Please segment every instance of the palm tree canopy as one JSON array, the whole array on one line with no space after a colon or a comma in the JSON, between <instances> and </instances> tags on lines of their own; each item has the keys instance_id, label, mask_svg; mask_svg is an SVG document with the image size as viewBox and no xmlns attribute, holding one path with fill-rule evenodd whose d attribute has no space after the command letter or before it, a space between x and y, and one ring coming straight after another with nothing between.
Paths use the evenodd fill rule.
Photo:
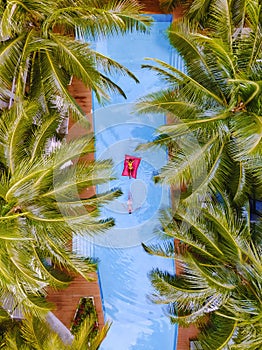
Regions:
<instances>
[{"instance_id":1,"label":"palm tree canopy","mask_svg":"<svg viewBox=\"0 0 262 350\"><path fill-rule=\"evenodd\" d=\"M114 224L114 220L110 218L103 221L98 218L99 207L122 193L118 189L82 200L78 195L82 190L107 181L112 178L111 170L112 166L111 161L72 163L80 157L94 151L93 135L68 142L62 142L60 146L52 150L48 149L50 137L54 135L61 118L58 114L46 115L41 121L37 119L38 103L14 104L10 110L4 112L0 121L0 248L0 272L1 278L0 285L2 302L8 304L13 297L12 306L8 308L12 314L12 308L19 304L24 312L34 305L36 313L49 309L49 305L44 303L45 287L49 285L57 287L62 287L67 285L69 281L68 277L61 273L62 270L80 273L87 279L89 272L94 270L95 266L76 257L68 248L68 243L73 233L93 235L102 232ZM50 258L53 265L47 264Z\"/></svg>"},{"instance_id":2,"label":"palm tree canopy","mask_svg":"<svg viewBox=\"0 0 262 350\"><path fill-rule=\"evenodd\" d=\"M124 95L123 90L104 74L110 69L128 75L137 80L131 72L113 60L101 55L93 50L89 44L76 40L72 37L77 29L78 33L86 35L90 40L97 36L124 33L131 30L146 31L151 23L150 17L140 15L141 7L136 1L73 0L59 1L50 0L46 1L6 1L0 2L0 37L1 41L0 50L1 69L0 74L0 100L2 108L11 105L15 99L20 99L25 95L29 95L41 101L44 112L55 106L59 111L63 105L63 110L70 111L75 118L81 118L83 113L66 89L72 75L81 80L84 84L95 92L99 100L108 98L108 91L112 90ZM103 65L103 72L99 71L98 64Z\"/></svg>"},{"instance_id":3,"label":"palm tree canopy","mask_svg":"<svg viewBox=\"0 0 262 350\"><path fill-rule=\"evenodd\" d=\"M262 61L261 45L262 41L261 9L257 0L243 2L244 20L235 28L234 12L229 1L212 1L206 27L200 30L197 26L185 20L174 23L169 30L170 42L184 59L185 70L181 71L169 64L152 58L153 63L144 65L145 68L155 71L166 83L166 89L140 99L137 108L141 113L154 112L167 114L171 122L159 129L159 136L151 143L156 146L168 146L170 151L170 162L163 169L157 179L170 184L176 184L184 180L188 185L188 199L199 197L203 199L208 189L215 192L227 189L235 203L240 205L245 202L247 194L252 192L251 183L257 188L257 192L261 195L261 185L262 119L261 101ZM234 1L240 6L241 2Z\"/></svg>"},{"instance_id":4,"label":"palm tree canopy","mask_svg":"<svg viewBox=\"0 0 262 350\"><path fill-rule=\"evenodd\" d=\"M248 198L255 189L255 195L261 197L261 164L262 138L261 119L262 37L260 1L195 0L192 4L187 17L172 24L169 31L170 42L183 58L185 66L183 72L171 64L152 58L144 67L153 71L166 82L166 89L140 99L136 109L142 113L165 113L170 123L159 128L157 136L151 143L140 147L168 147L169 162L154 179L176 186L186 183L187 189L174 213L163 213L162 219L164 243L157 245L142 245L148 253L177 260L182 269L182 274L176 276L156 268L149 276L156 292L151 296L154 302L167 305L167 313L171 321L182 325L197 324L201 331L198 339L203 350L234 349L260 349L262 345L261 330L261 289L261 224L250 225ZM202 5L204 9L193 21L192 16Z\"/></svg>"},{"instance_id":5,"label":"palm tree canopy","mask_svg":"<svg viewBox=\"0 0 262 350\"><path fill-rule=\"evenodd\" d=\"M182 274L176 276L158 269L153 270L150 275L151 281L156 291L152 298L156 303L167 304L167 312L172 322L178 323L185 326L194 323L199 325L202 331L200 334L199 339L204 350L210 349L215 350L224 348L227 344L234 343L230 349L258 349L262 347L261 328L262 309L261 304L262 297L261 290L262 283L261 276L262 270L261 245L255 243L253 230L248 221L245 217L240 217L230 204L225 196L222 203L213 199L203 205L201 210L192 205L179 208L174 217L169 217L169 225L165 214L163 218L163 233L166 238L166 244L150 245L144 245L145 250L151 254L176 259L183 268ZM261 226L257 225L256 230L257 238L261 239ZM178 240L180 246L183 251L174 246L174 239Z\"/></svg>"},{"instance_id":6,"label":"palm tree canopy","mask_svg":"<svg viewBox=\"0 0 262 350\"><path fill-rule=\"evenodd\" d=\"M193 0L189 5L185 14L185 17L191 22L203 28L207 27L207 24L209 20L209 14L212 10L212 6L216 6L216 0ZM230 9L233 14L232 18L235 28L241 27L246 20L245 14L245 9L249 2L249 0L233 0L228 2ZM261 1L257 2L260 6Z\"/></svg>"},{"instance_id":7,"label":"palm tree canopy","mask_svg":"<svg viewBox=\"0 0 262 350\"><path fill-rule=\"evenodd\" d=\"M111 325L108 322L95 336L93 332L94 320L89 316L82 324L79 330L75 336L72 342L64 342L54 330L52 330L46 320L34 317L27 317L27 318L18 322L11 322L7 319L2 320L1 325L1 329L5 329L2 335L0 342L2 349L15 350L21 349L26 350L98 350Z\"/></svg>"}]
</instances>

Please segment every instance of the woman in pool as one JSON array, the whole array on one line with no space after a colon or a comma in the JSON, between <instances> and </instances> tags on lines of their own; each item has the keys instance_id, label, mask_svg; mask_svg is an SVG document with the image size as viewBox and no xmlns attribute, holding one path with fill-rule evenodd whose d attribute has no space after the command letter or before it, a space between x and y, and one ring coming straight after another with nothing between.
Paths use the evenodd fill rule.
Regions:
<instances>
[{"instance_id":1,"label":"woman in pool","mask_svg":"<svg viewBox=\"0 0 262 350\"><path fill-rule=\"evenodd\" d=\"M127 161L128 166L129 178L131 178L133 169L134 169L133 166L134 160L130 159L125 160Z\"/></svg>"}]
</instances>

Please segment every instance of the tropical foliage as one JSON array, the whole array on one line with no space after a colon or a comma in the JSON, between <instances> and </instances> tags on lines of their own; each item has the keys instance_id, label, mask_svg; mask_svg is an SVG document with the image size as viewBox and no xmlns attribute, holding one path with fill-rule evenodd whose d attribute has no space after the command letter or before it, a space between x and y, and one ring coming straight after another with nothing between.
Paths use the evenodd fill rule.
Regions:
<instances>
[{"instance_id":1,"label":"tropical foliage","mask_svg":"<svg viewBox=\"0 0 262 350\"><path fill-rule=\"evenodd\" d=\"M93 322L92 318L87 318L83 323L72 341L64 342L54 330L49 325L46 321L38 318L29 317L25 320L15 321L6 320L0 323L0 328L5 330L2 335L1 341L0 345L1 349L14 350L52 350L56 349L63 350L97 350L104 339L110 327L107 323L94 337L93 330Z\"/></svg>"},{"instance_id":2,"label":"tropical foliage","mask_svg":"<svg viewBox=\"0 0 262 350\"><path fill-rule=\"evenodd\" d=\"M168 184L177 189L186 186L175 212L163 213L162 218L164 244L155 246L142 245L148 253L175 259L182 268L182 274L176 276L157 269L153 270L150 277L156 292L151 298L156 302L168 305L167 313L171 321L183 325L196 324L201 331L199 338L201 349L250 349L257 350L262 347L261 328L262 309L261 304L261 223L250 224L249 197L261 198L262 180L261 176L262 130L261 126L262 36L260 1L194 0L185 19L173 23L168 33L170 42L184 60L184 70L154 58L143 67L155 71L166 83L166 89L141 98L136 108L142 113L166 113L169 123L159 128L157 137L150 143L140 147L167 147L169 151L169 162L154 179L159 182Z\"/></svg>"},{"instance_id":3,"label":"tropical foliage","mask_svg":"<svg viewBox=\"0 0 262 350\"><path fill-rule=\"evenodd\" d=\"M186 18L191 22L193 22L202 28L208 28L209 15L215 5L223 6L223 1L216 4L216 0L194 0L188 5L187 10L185 14ZM247 0L240 1L238 0L233 0L228 3L228 7L233 14L232 18L232 22L236 28L240 26L240 28L247 19L246 14L247 14L246 10L246 6L250 2ZM254 4L260 5L259 1Z\"/></svg>"},{"instance_id":4,"label":"tropical foliage","mask_svg":"<svg viewBox=\"0 0 262 350\"><path fill-rule=\"evenodd\" d=\"M86 278L89 271L95 269L92 265L82 262L73 255L67 247L69 241L74 233L96 234L113 225L113 218L101 222L97 218L99 206L118 195L120 191L114 191L84 200L79 199L79 193L84 188L88 188L107 181L111 176L111 161L69 163L72 159L76 160L81 156L93 152L93 146L92 137L79 138L69 142L62 142L60 146L52 151L48 150L47 146L61 119L58 114L48 115L42 120L35 123L39 106L35 103L16 104L8 111L4 112L0 121L0 185L0 245L1 249L0 268L1 279L0 283L2 300L10 300L11 294L14 300L13 305L19 305L36 312L47 309L42 302L44 289L47 285L56 286L66 285L69 281L59 271L63 269L81 273ZM51 267L46 263L51 259Z\"/></svg>"},{"instance_id":5,"label":"tropical foliage","mask_svg":"<svg viewBox=\"0 0 262 350\"><path fill-rule=\"evenodd\" d=\"M108 91L116 91L124 95L124 91L104 74L110 70L116 70L122 74L126 74L136 79L128 70L109 58L93 50L90 44L75 40L74 36L76 28L79 36L84 36L90 40L95 37L109 35L113 33L123 33L130 30L146 31L150 23L150 18L140 15L141 6L135 1L76 0L56 1L52 0L44 1L8 1L0 0L0 37L1 41L0 50L1 69L0 74L0 97L1 107L10 107L14 101L23 99L28 96L41 102L41 113L48 113L51 108L55 108L61 113L67 114L70 110L72 116L78 119L82 119L83 113L68 91L67 87L72 76L78 78L88 87L93 90L100 101L108 97ZM103 67L100 71L98 67Z\"/></svg>"},{"instance_id":6,"label":"tropical foliage","mask_svg":"<svg viewBox=\"0 0 262 350\"><path fill-rule=\"evenodd\" d=\"M262 134L261 121L261 80L262 76L261 53L262 32L261 27L261 8L258 1L247 1L243 7L242 21L235 26L235 13L230 6L230 2L225 0L211 2L207 23L207 29L200 30L186 21L175 22L168 33L171 43L183 58L185 65L185 71L181 71L169 64L152 58L153 64L148 64L143 66L154 71L166 82L167 89L141 99L137 109L142 113L153 112L167 113L171 123L159 129L159 136L154 140L153 145L158 146L168 146L170 150L170 162L162 171L157 180L169 184L176 184L183 181L188 184L188 200L201 197L201 201L208 190L215 192L226 188L232 200L238 205L242 205L254 188L261 195L261 138Z\"/></svg>"},{"instance_id":7,"label":"tropical foliage","mask_svg":"<svg viewBox=\"0 0 262 350\"><path fill-rule=\"evenodd\" d=\"M239 216L225 197L222 203L212 199L202 207L201 213L194 206L180 207L175 214L174 220L168 220L165 213L162 219L164 233L169 239L162 245L144 246L148 253L176 259L178 266L182 267L182 274L175 276L167 272L163 272L158 269L152 271L150 277L156 292L153 296L154 302L168 305L167 312L172 322L185 326L193 323L200 326L201 332L198 339L201 343L201 349L208 350L223 349L231 343L230 349L260 349L262 345L262 308L261 304L262 294L262 263L261 256L262 250L261 241L262 227L258 225L253 228L249 226L249 221ZM175 248L174 239L178 240Z\"/></svg>"},{"instance_id":8,"label":"tropical foliage","mask_svg":"<svg viewBox=\"0 0 262 350\"><path fill-rule=\"evenodd\" d=\"M92 315L93 321L93 332L94 336L97 332L98 328L98 320L97 313L95 307L93 298L89 297L82 297L79 302L78 308L77 309L75 313L74 319L72 320L71 329L72 334L76 334L84 321L87 317L91 317Z\"/></svg>"}]
</instances>

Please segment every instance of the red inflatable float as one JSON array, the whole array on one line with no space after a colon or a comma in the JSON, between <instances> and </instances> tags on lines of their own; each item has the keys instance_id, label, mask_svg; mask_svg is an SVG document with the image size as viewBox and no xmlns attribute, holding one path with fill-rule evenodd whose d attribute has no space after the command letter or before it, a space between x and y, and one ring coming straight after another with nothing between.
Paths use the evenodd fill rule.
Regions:
<instances>
[{"instance_id":1,"label":"red inflatable float","mask_svg":"<svg viewBox=\"0 0 262 350\"><path fill-rule=\"evenodd\" d=\"M131 177L136 178L137 174L138 167L140 163L141 159L141 158L128 155L125 155L124 166L123 173L122 171L122 176L129 176L130 179Z\"/></svg>"}]
</instances>

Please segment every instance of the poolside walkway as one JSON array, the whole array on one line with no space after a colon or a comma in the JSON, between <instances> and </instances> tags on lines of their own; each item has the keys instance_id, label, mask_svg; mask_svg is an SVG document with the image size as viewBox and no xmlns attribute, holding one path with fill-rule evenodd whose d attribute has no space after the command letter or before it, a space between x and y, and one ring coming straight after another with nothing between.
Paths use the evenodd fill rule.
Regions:
<instances>
[{"instance_id":1,"label":"poolside walkway","mask_svg":"<svg viewBox=\"0 0 262 350\"><path fill-rule=\"evenodd\" d=\"M85 280L82 276L76 277L67 289L61 290L55 290L49 289L48 296L47 300L55 304L56 308L53 312L56 317L70 330L71 323L73 319L81 297L94 297L94 303L98 317L98 322L100 330L104 326L104 321L101 298L99 285L98 282L98 278L96 272L89 275L94 280L90 281Z\"/></svg>"},{"instance_id":2,"label":"poolside walkway","mask_svg":"<svg viewBox=\"0 0 262 350\"><path fill-rule=\"evenodd\" d=\"M87 281L81 276L77 276L70 285L69 287L63 290L56 290L48 289L48 301L52 302L55 306L55 310L53 312L67 328L70 328L71 323L75 314L79 301L81 297L94 297L94 302L98 318L99 328L101 329L104 324L104 319L98 277L96 273L91 273L90 277L93 281ZM93 131L91 110L92 106L91 92L79 81L73 80L72 85L69 86L69 90L89 119L90 127L89 132ZM75 138L86 133L88 131L70 121L69 128L69 132L67 138L69 140ZM95 188L89 188L88 191L84 191L81 195L82 199L91 196L95 193ZM87 159L92 160L93 158L92 153Z\"/></svg>"}]
</instances>

